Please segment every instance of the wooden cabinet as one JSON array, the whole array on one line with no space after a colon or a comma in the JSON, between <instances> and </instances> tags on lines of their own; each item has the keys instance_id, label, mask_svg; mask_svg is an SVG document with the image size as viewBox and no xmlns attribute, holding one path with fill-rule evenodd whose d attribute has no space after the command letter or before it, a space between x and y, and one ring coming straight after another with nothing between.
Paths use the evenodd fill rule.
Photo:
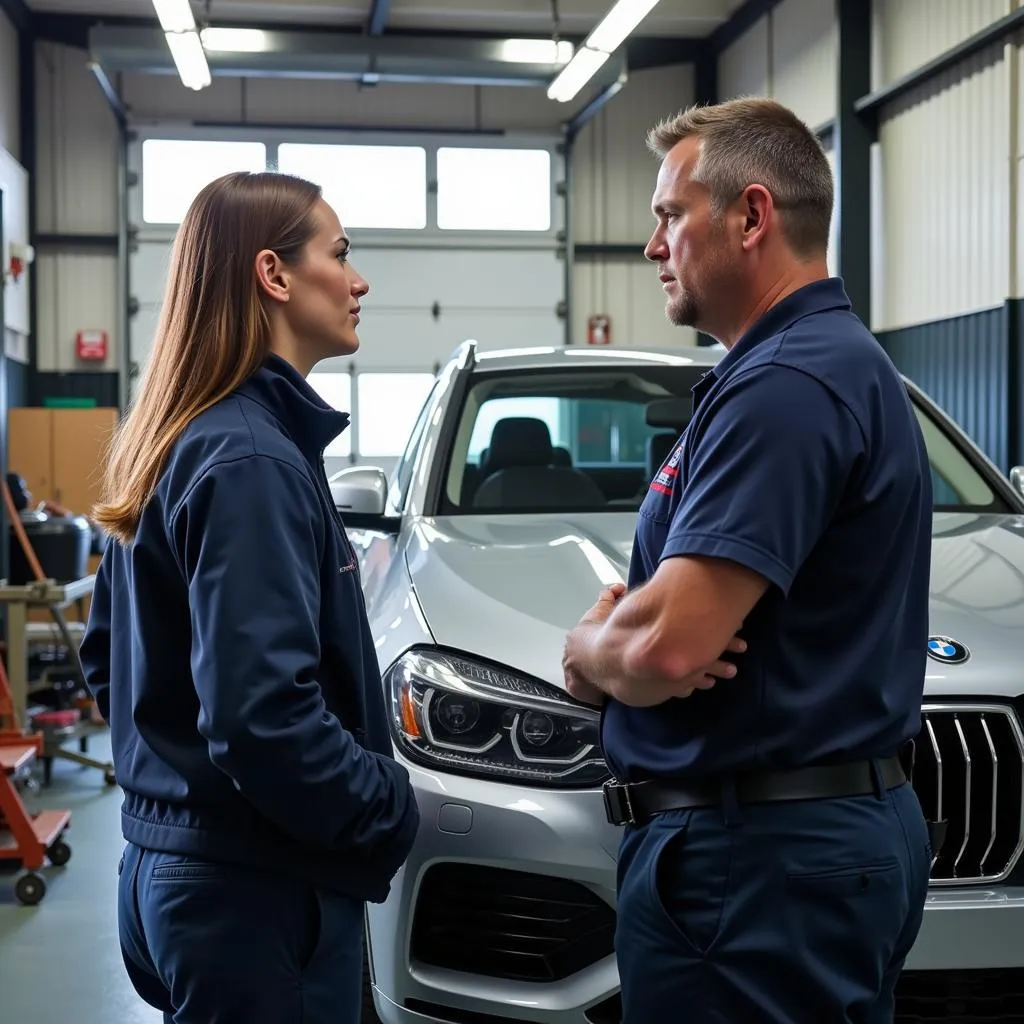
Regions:
<instances>
[{"instance_id":1,"label":"wooden cabinet","mask_svg":"<svg viewBox=\"0 0 1024 1024\"><path fill-rule=\"evenodd\" d=\"M7 471L20 474L25 480L34 503L47 499L57 502L76 514L88 515L93 505L101 496L103 465L108 443L117 422L117 410L112 408L57 409L17 407L8 411Z\"/></svg>"},{"instance_id":2,"label":"wooden cabinet","mask_svg":"<svg viewBox=\"0 0 1024 1024\"><path fill-rule=\"evenodd\" d=\"M101 498L103 468L109 441L118 419L117 408L54 409L33 407L19 407L8 410L7 471L17 473L26 481L34 505L45 499L55 501L74 514L89 516L92 506ZM89 602L86 598L80 608L69 607L64 614L71 620L87 618ZM50 612L33 608L29 613L29 621L50 621ZM96 572L99 556L90 556L88 566L90 572Z\"/></svg>"}]
</instances>

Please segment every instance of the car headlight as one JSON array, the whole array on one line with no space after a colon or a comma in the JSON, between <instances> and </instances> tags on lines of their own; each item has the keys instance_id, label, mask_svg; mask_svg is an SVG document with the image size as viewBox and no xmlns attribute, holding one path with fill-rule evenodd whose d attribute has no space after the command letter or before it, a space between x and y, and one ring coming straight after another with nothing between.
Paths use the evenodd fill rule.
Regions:
<instances>
[{"instance_id":1,"label":"car headlight","mask_svg":"<svg viewBox=\"0 0 1024 1024\"><path fill-rule=\"evenodd\" d=\"M410 760L458 774L500 778L525 784L577 788L598 785L610 775L599 748L600 712L577 704L554 688L487 665L447 653L420 650L406 653L384 675L390 697L392 726L399 747Z\"/></svg>"}]
</instances>

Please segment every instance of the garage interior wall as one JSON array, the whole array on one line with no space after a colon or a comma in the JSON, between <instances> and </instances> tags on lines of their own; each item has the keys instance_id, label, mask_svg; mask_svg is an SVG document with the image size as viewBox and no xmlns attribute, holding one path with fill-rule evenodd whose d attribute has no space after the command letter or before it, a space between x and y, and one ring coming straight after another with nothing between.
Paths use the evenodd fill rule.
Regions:
<instances>
[{"instance_id":1,"label":"garage interior wall","mask_svg":"<svg viewBox=\"0 0 1024 1024\"><path fill-rule=\"evenodd\" d=\"M15 241L25 243L29 241L28 207L29 199L28 175L22 164L21 142L22 128L20 113L20 57L18 32L6 14L0 10L0 190L3 194L4 239L0 242ZM4 322L0 331L3 342L3 381L4 395L8 404L24 404L27 377L29 321L28 277L32 272L30 268L17 282L10 280L4 283ZM0 243L0 256L5 247Z\"/></svg>"},{"instance_id":2,"label":"garage interior wall","mask_svg":"<svg viewBox=\"0 0 1024 1024\"><path fill-rule=\"evenodd\" d=\"M1024 459L1024 438L1011 413L1011 395L1022 391L1019 349L1022 326L1021 256L1024 246L1020 204L1022 178L1021 37L969 57L928 83L882 108L872 162L872 293L871 326L897 365L943 406L1004 471ZM721 54L718 69L719 98L756 93L770 95L793 107L812 127L825 124L836 115L838 34L833 0L783 0ZM1021 6L1020 0L872 0L872 90L877 90L907 75Z\"/></svg>"},{"instance_id":3,"label":"garage interior wall","mask_svg":"<svg viewBox=\"0 0 1024 1024\"><path fill-rule=\"evenodd\" d=\"M198 93L187 90L172 76L124 75L118 87L133 120L163 127L199 122L240 125L279 124L293 120L297 110L305 127L345 125L485 132L498 130L557 138L567 109L546 100L539 89L386 84L360 90L354 83L271 79L215 78L211 87ZM36 46L36 93L38 116L38 228L41 233L112 238L117 232L117 127L105 100L86 66L83 50L42 41ZM584 128L576 142L573 160L575 240L582 242L633 244L640 255L652 224L649 206L657 165L643 143L647 128L692 100L692 67L683 65L632 73L627 87ZM116 249L90 249L77 242L73 249L48 251L39 258L38 392L63 395L91 394L102 404L116 403L120 351ZM624 263L578 260L573 278L575 341L583 343L590 315L609 315L615 344L676 345L692 343L693 333L673 328L664 320L664 299L652 267L638 254ZM106 329L110 340L107 360L86 368L77 363L74 348L75 332L84 328ZM408 368L429 369L434 355L396 352L389 343L389 357ZM535 257L551 261L551 277L559 292L552 296L552 310L561 291L562 263L548 252ZM512 278L501 283L512 306L521 301L521 284ZM489 144L470 135L460 144Z\"/></svg>"},{"instance_id":4,"label":"garage interior wall","mask_svg":"<svg viewBox=\"0 0 1024 1024\"><path fill-rule=\"evenodd\" d=\"M575 142L573 227L575 242L581 246L630 246L633 254L581 256L576 257L573 287L573 344L586 344L588 319L593 315L609 317L612 343L617 346L668 347L697 344L693 329L673 327L666 319L664 294L654 265L643 258L642 251L655 225L650 206L659 164L646 148L646 134L651 127L694 102L694 66L690 64L660 68L631 75L628 86L585 126Z\"/></svg>"}]
</instances>

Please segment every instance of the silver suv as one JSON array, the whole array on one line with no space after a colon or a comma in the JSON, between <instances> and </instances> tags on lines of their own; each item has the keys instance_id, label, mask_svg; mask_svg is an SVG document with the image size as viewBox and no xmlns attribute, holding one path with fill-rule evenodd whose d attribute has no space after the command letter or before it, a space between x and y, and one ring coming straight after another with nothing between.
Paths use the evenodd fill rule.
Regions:
<instances>
[{"instance_id":1,"label":"silver suv","mask_svg":"<svg viewBox=\"0 0 1024 1024\"><path fill-rule=\"evenodd\" d=\"M618 830L606 822L601 787L608 774L598 745L598 715L564 695L560 662L565 636L607 583L625 579L638 503L689 416L690 388L721 356L721 350L536 349L480 354L468 342L439 374L390 481L376 468L354 467L336 474L331 485L359 554L365 596L390 707L396 754L410 770L422 812L421 834L386 903L368 909L368 999L384 1024L524 1022L611 1024L621 1019L613 941ZM1019 716L1024 679L1024 470L1005 477L929 399L907 382L929 448L935 492L931 625L925 711L913 781L928 817L945 823L923 929L899 988L896 1021L1024 1021L1024 737Z\"/></svg>"}]
</instances>

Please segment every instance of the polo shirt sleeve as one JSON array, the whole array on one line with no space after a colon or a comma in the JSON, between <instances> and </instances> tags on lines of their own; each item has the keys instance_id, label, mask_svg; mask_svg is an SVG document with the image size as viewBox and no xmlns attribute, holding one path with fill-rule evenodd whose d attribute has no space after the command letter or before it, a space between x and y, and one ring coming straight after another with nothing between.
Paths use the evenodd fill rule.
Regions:
<instances>
[{"instance_id":1,"label":"polo shirt sleeve","mask_svg":"<svg viewBox=\"0 0 1024 1024\"><path fill-rule=\"evenodd\" d=\"M848 482L864 453L864 437L852 413L822 382L795 368L771 364L745 372L716 396L708 425L692 451L685 489L671 522L662 557L705 556L728 559L757 572L787 595L793 579L835 513Z\"/></svg>"}]
</instances>

